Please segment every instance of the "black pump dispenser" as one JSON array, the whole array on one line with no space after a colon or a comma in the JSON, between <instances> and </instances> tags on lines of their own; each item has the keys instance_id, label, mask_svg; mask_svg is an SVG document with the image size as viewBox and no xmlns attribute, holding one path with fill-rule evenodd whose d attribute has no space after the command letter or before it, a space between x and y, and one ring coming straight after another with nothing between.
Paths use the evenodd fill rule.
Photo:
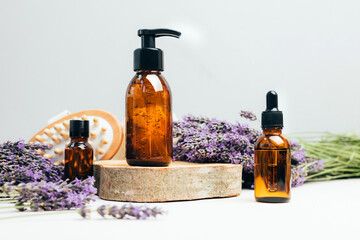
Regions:
<instances>
[{"instance_id":1,"label":"black pump dispenser","mask_svg":"<svg viewBox=\"0 0 360 240\"><path fill-rule=\"evenodd\" d=\"M157 70L162 71L164 70L163 65L163 53L161 49L155 47L155 38L165 36L174 37L179 38L181 34L180 32L168 29L139 29L138 32L138 36L141 37L141 48L136 49L134 52L134 71L143 70Z\"/></svg>"},{"instance_id":2,"label":"black pump dispenser","mask_svg":"<svg viewBox=\"0 0 360 240\"><path fill-rule=\"evenodd\" d=\"M274 91L269 91L266 96L266 100L267 106L266 110L262 112L262 128L277 127L283 127L283 116L282 111L279 111L278 106L278 96L276 92Z\"/></svg>"}]
</instances>

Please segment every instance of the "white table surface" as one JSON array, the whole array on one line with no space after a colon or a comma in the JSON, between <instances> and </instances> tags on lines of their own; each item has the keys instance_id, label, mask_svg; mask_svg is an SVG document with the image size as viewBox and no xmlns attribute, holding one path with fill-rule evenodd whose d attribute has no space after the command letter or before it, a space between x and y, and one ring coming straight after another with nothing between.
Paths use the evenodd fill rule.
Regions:
<instances>
[{"instance_id":1,"label":"white table surface","mask_svg":"<svg viewBox=\"0 0 360 240\"><path fill-rule=\"evenodd\" d=\"M28 216L34 213L21 213L13 209L0 209L0 239L92 239L229 239L351 239L360 239L360 179L351 179L326 182L307 183L301 187L292 189L292 198L289 204L268 204L255 202L252 190L244 190L239 197L216 199L149 204L149 206L158 206L168 211L168 214L157 219L145 220L129 220L103 219L94 211L90 220L83 219L75 212L38 216ZM102 204L116 204L121 205L122 203L99 200L92 204L93 209ZM25 216L27 217L3 219L4 217Z\"/></svg>"}]
</instances>

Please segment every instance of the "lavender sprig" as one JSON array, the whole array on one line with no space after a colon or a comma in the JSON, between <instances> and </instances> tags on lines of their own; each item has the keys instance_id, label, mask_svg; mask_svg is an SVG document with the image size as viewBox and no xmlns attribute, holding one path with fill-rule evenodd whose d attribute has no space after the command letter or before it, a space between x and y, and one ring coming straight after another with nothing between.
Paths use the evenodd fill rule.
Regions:
<instances>
[{"instance_id":1,"label":"lavender sprig","mask_svg":"<svg viewBox=\"0 0 360 240\"><path fill-rule=\"evenodd\" d=\"M243 111L243 109L240 113L240 117L247 119L251 121L255 121L257 120L257 116L251 112L249 111Z\"/></svg>"},{"instance_id":2,"label":"lavender sprig","mask_svg":"<svg viewBox=\"0 0 360 240\"><path fill-rule=\"evenodd\" d=\"M16 185L12 185L8 183L2 186L2 192L16 200L15 206L18 210L23 211L29 208L33 211L50 211L77 208L87 203L96 199L95 195L97 191L94 185L95 180L92 176L82 181L77 179L76 179L69 183L61 180L58 182L47 182L43 181L39 182L23 183Z\"/></svg>"},{"instance_id":3,"label":"lavender sprig","mask_svg":"<svg viewBox=\"0 0 360 240\"><path fill-rule=\"evenodd\" d=\"M306 179L307 174L302 167L292 167L291 170L292 181L291 184L292 187L298 187L303 185Z\"/></svg>"},{"instance_id":4,"label":"lavender sprig","mask_svg":"<svg viewBox=\"0 0 360 240\"><path fill-rule=\"evenodd\" d=\"M117 205L109 206L101 205L97 210L98 214L103 217L110 216L111 216L118 219L134 219L132 218L138 219L145 220L149 218L150 217L156 217L159 215L163 215L165 212L161 209L157 207L151 208L144 205L140 206L136 206L131 204L126 204L120 207L116 206ZM84 218L90 218L89 213L90 215L91 210L89 209L84 205L79 209L79 214Z\"/></svg>"}]
</instances>

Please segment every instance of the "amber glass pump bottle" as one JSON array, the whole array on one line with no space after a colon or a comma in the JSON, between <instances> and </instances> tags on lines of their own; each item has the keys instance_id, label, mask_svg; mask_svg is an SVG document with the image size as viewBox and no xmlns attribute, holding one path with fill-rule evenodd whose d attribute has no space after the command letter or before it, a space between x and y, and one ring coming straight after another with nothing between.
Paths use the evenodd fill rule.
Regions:
<instances>
[{"instance_id":1,"label":"amber glass pump bottle","mask_svg":"<svg viewBox=\"0 0 360 240\"><path fill-rule=\"evenodd\" d=\"M163 36L180 37L181 33L179 32L167 29L155 29L151 30L145 29L141 29L137 32L142 41L142 48L134 50L134 71L136 72L127 89L126 96L126 157L128 165L137 166L168 166L172 161L172 117L171 92L168 84L161 73L163 70L163 53L161 49L155 48L155 38Z\"/></svg>"},{"instance_id":2,"label":"amber glass pump bottle","mask_svg":"<svg viewBox=\"0 0 360 240\"><path fill-rule=\"evenodd\" d=\"M282 112L278 110L278 97L276 91L269 91L267 94L267 108L262 114L262 124L263 134L257 141L255 145L255 197L258 202L266 202L277 203L288 202L290 199L290 193L291 157L289 141L282 135L283 121L283 116Z\"/></svg>"},{"instance_id":3,"label":"amber glass pump bottle","mask_svg":"<svg viewBox=\"0 0 360 240\"><path fill-rule=\"evenodd\" d=\"M67 179L72 180L76 178L80 179L84 179L88 177L93 175L93 150L91 146L88 142L89 132L89 120L70 120L70 133L71 141L65 149L65 161L64 178Z\"/></svg>"}]
</instances>

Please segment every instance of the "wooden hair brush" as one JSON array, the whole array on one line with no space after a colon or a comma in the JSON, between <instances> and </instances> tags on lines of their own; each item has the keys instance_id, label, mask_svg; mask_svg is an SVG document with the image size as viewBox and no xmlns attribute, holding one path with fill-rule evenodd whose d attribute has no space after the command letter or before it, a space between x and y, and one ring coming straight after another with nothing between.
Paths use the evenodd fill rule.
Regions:
<instances>
[{"instance_id":1,"label":"wooden hair brush","mask_svg":"<svg viewBox=\"0 0 360 240\"><path fill-rule=\"evenodd\" d=\"M51 149L41 152L45 158L51 159L55 163L62 163L64 159L64 150L66 145L70 142L69 131L69 120L74 119L90 120L90 133L89 142L93 147L95 160L111 160L119 150L123 140L123 128L116 118L110 113L100 110L86 110L71 114L70 114L52 122L32 137L28 142L40 142L49 145Z\"/></svg>"}]
</instances>

